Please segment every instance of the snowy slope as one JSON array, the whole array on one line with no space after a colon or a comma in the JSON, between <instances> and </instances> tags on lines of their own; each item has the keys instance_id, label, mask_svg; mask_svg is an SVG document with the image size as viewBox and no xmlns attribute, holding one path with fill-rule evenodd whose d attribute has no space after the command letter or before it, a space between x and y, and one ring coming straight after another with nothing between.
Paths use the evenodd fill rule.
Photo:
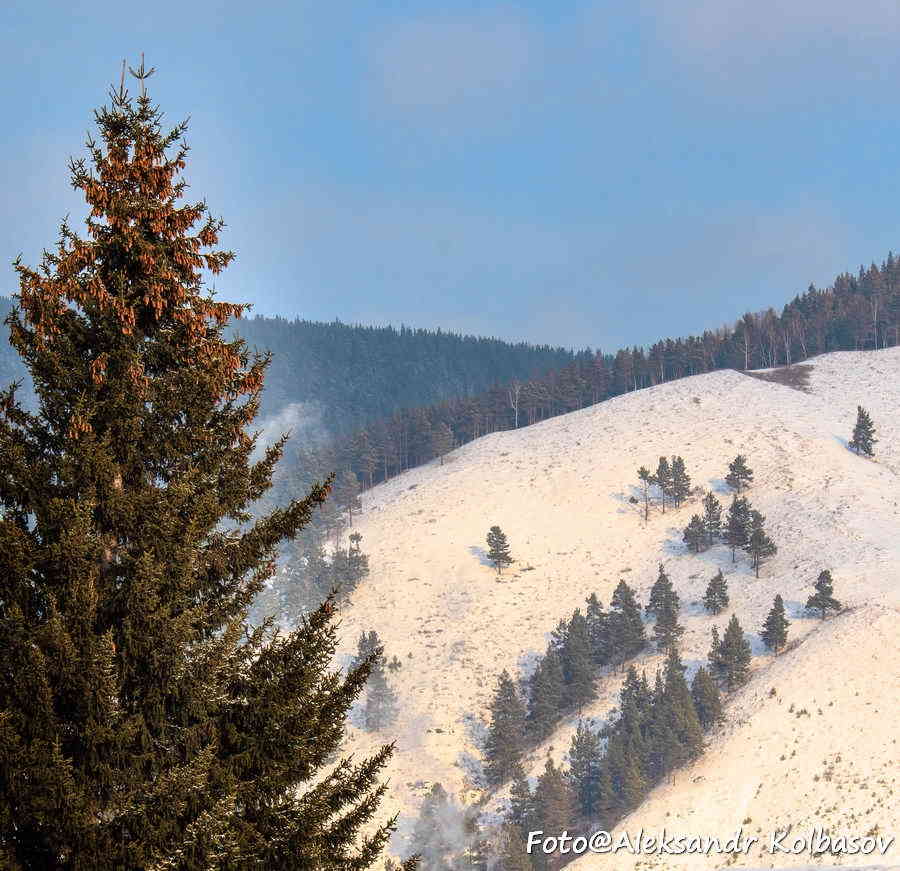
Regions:
<instances>
[{"instance_id":1,"label":"snowy slope","mask_svg":"<svg viewBox=\"0 0 900 871\"><path fill-rule=\"evenodd\" d=\"M898 724L898 631L900 627L900 347L877 352L837 353L815 359L808 393L727 371L698 376L630 394L518 431L493 434L454 451L444 464L415 469L366 493L358 527L373 570L342 614L344 653L351 653L361 629L374 629L404 664L396 683L401 695L400 725L383 738L397 738L389 809L410 816L433 781L469 802L479 795L479 764L484 715L501 668L521 676L545 646L550 630L595 590L605 607L620 577L636 588L644 602L662 561L682 600L683 658L691 671L706 659L710 629L727 621L707 615L698 604L708 579L721 565L729 581L732 607L754 643L754 677L728 706L728 722L712 739L706 756L669 786L658 788L632 818L640 826L677 817L684 825L729 833L748 817L764 832L804 820L840 821L855 813L860 835L875 824L900 836L900 789L896 780ZM675 453L683 455L694 484L717 492L724 504L731 500L721 480L736 453L745 453L756 477L748 498L764 514L779 551L755 580L745 557L734 564L724 547L690 556L680 534L700 499L673 512L654 511L646 528L631 497L637 467ZM776 593L783 595L791 622L790 637L805 642L776 659L764 651L757 633ZM827 566L835 577L835 595L853 610L824 624L801 610L816 577ZM859 458L845 448L859 403L869 410L878 429L877 461ZM517 562L501 578L484 562L485 534L493 523L503 527ZM599 700L584 714L602 720L616 702L620 675L601 680ZM808 856L762 856L743 864L780 867L808 864ZM567 748L574 722L568 722L547 742L558 761ZM365 751L379 739L351 729L347 749ZM583 857L572 868L611 867L608 857ZM857 866L900 860L900 846L885 858L857 857ZM635 663L652 675L660 658L648 652ZM830 781L811 779L841 752ZM617 871L649 860L620 856ZM716 860L692 858L694 867L717 867ZM533 773L541 769L546 746L532 760ZM791 703L811 716L788 714Z\"/></svg>"}]
</instances>

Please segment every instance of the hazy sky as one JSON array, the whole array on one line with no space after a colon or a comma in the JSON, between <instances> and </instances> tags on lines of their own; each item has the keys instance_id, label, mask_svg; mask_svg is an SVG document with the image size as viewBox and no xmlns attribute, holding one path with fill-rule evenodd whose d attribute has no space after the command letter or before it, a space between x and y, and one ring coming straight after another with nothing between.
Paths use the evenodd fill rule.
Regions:
<instances>
[{"instance_id":1,"label":"hazy sky","mask_svg":"<svg viewBox=\"0 0 900 871\"><path fill-rule=\"evenodd\" d=\"M826 284L836 272L883 259L898 243L900 8L896 0L634 0L603 2L458 3L330 2L7 2L1 12L4 178L0 239L7 264L20 251L31 264L55 238L59 218L84 214L67 181L66 158L82 155L85 135L124 57L158 67L149 89L173 123L190 114L188 182L229 225L223 242L238 253L236 263L216 281L220 297L255 303L255 312L350 322L409 324L571 346L615 347L718 326L746 311L781 305L811 282ZM15 274L7 267L0 293L15 290Z\"/></svg>"}]
</instances>

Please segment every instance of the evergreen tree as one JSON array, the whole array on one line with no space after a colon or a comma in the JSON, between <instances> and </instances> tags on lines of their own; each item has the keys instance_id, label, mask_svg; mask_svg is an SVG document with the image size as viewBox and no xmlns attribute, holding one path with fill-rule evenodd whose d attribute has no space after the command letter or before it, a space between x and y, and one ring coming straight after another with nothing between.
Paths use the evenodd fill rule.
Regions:
<instances>
[{"instance_id":1,"label":"evergreen tree","mask_svg":"<svg viewBox=\"0 0 900 871\"><path fill-rule=\"evenodd\" d=\"M425 871L453 871L454 854L459 847L462 839L462 813L440 783L435 783L424 800L414 827L411 839L412 852L421 858L420 867Z\"/></svg>"},{"instance_id":2,"label":"evergreen tree","mask_svg":"<svg viewBox=\"0 0 900 871\"><path fill-rule=\"evenodd\" d=\"M721 720L723 716L721 699L718 686L706 668L700 667L694 676L691 686L691 693L698 718L703 729L708 730Z\"/></svg>"},{"instance_id":3,"label":"evergreen tree","mask_svg":"<svg viewBox=\"0 0 900 871\"><path fill-rule=\"evenodd\" d=\"M643 769L639 752L636 749L633 742L628 742L625 746L622 756L620 780L618 791L621 809L627 812L637 807L643 800L648 790L648 784Z\"/></svg>"},{"instance_id":4,"label":"evergreen tree","mask_svg":"<svg viewBox=\"0 0 900 871\"><path fill-rule=\"evenodd\" d=\"M611 611L607 618L608 630L608 641L611 663L620 665L643 649L646 644L646 636L638 604L633 590L622 580L618 584L611 601Z\"/></svg>"},{"instance_id":5,"label":"evergreen tree","mask_svg":"<svg viewBox=\"0 0 900 871\"><path fill-rule=\"evenodd\" d=\"M739 454L735 458L729 465L729 471L725 479L726 483L733 489L740 493L752 483L753 477L753 471L747 466L746 457Z\"/></svg>"},{"instance_id":6,"label":"evergreen tree","mask_svg":"<svg viewBox=\"0 0 900 871\"><path fill-rule=\"evenodd\" d=\"M677 745L669 739L670 751L665 754L668 770L695 758L702 752L703 744L702 729L690 690L684 677L685 669L680 659L676 646L673 644L668 647L664 679L663 713L664 721L671 731Z\"/></svg>"},{"instance_id":7,"label":"evergreen tree","mask_svg":"<svg viewBox=\"0 0 900 871\"><path fill-rule=\"evenodd\" d=\"M359 497L360 489L359 481L356 474L349 470L345 470L335 482L334 493L335 504L339 509L348 511L348 524L351 528L353 524L353 511L361 509L361 501Z\"/></svg>"},{"instance_id":8,"label":"evergreen tree","mask_svg":"<svg viewBox=\"0 0 900 871\"><path fill-rule=\"evenodd\" d=\"M767 647L778 653L787 641L787 629L790 624L786 617L784 604L781 596L776 594L773 605L766 619L761 633L761 637Z\"/></svg>"},{"instance_id":9,"label":"evergreen tree","mask_svg":"<svg viewBox=\"0 0 900 871\"><path fill-rule=\"evenodd\" d=\"M722 612L729 604L729 600L726 580L720 568L714 577L710 579L703 598L704 607L711 613L716 615Z\"/></svg>"},{"instance_id":10,"label":"evergreen tree","mask_svg":"<svg viewBox=\"0 0 900 871\"><path fill-rule=\"evenodd\" d=\"M731 549L734 563L736 549L745 547L748 543L750 532L750 505L745 497L735 496L729 509L725 533L725 542Z\"/></svg>"},{"instance_id":11,"label":"evergreen tree","mask_svg":"<svg viewBox=\"0 0 900 871\"><path fill-rule=\"evenodd\" d=\"M722 507L720 502L711 491L705 497L703 501L704 510L703 523L707 548L712 546L718 539L721 534L722 528Z\"/></svg>"},{"instance_id":12,"label":"evergreen tree","mask_svg":"<svg viewBox=\"0 0 900 871\"><path fill-rule=\"evenodd\" d=\"M760 563L777 552L777 547L764 530L765 517L759 511L753 510L750 513L750 533L745 548L751 557L756 577L759 577Z\"/></svg>"},{"instance_id":13,"label":"evergreen tree","mask_svg":"<svg viewBox=\"0 0 900 871\"><path fill-rule=\"evenodd\" d=\"M386 746L372 758L327 770L341 743L346 713L364 686L371 662L344 676L330 669L336 643L333 601L327 600L285 634L245 625L250 604L274 572L279 546L297 535L325 501L331 483L314 485L305 497L253 520L248 509L267 492L286 439L279 439L252 462L256 438L246 434L258 411L268 359L250 354L241 340L225 340L224 325L247 307L217 301L203 288L203 270L218 274L234 255L215 249L223 222L208 216L204 203L184 204L185 124L165 134L160 112L145 93L143 63L137 100L121 86L95 115L100 139L88 139L89 159L70 163L73 185L88 201L87 236L81 237L64 222L59 242L36 271L16 261L21 290L9 319L11 343L32 374L41 413L23 411L11 386L0 400L0 452L6 460L0 488L0 641L5 667L0 687L0 863L13 869L152 868L364 869L377 862L391 825L363 834L384 792L377 779L391 752Z\"/></svg>"},{"instance_id":14,"label":"evergreen tree","mask_svg":"<svg viewBox=\"0 0 900 871\"><path fill-rule=\"evenodd\" d=\"M592 820L596 816L601 755L599 735L591 730L584 721L580 720L572 739L569 751L569 770L578 809L581 816L586 820Z\"/></svg>"},{"instance_id":15,"label":"evergreen tree","mask_svg":"<svg viewBox=\"0 0 900 871\"><path fill-rule=\"evenodd\" d=\"M857 413L857 418L852 437L847 445L858 454L864 454L867 456L874 456L874 445L877 441L874 436L875 432L874 425L868 413L860 406L858 406Z\"/></svg>"},{"instance_id":16,"label":"evergreen tree","mask_svg":"<svg viewBox=\"0 0 900 871\"><path fill-rule=\"evenodd\" d=\"M565 698L566 705L579 710L596 697L594 682L590 640L588 634L588 626L585 618L577 608L569 622L561 659L564 677L566 683Z\"/></svg>"},{"instance_id":17,"label":"evergreen tree","mask_svg":"<svg viewBox=\"0 0 900 871\"><path fill-rule=\"evenodd\" d=\"M679 639L684 632L684 627L679 624L678 617L680 607L677 595L673 592L671 596L665 599L663 604L658 612L654 628L654 636L659 650L666 650L676 645Z\"/></svg>"},{"instance_id":18,"label":"evergreen tree","mask_svg":"<svg viewBox=\"0 0 900 871\"><path fill-rule=\"evenodd\" d=\"M719 647L718 660L719 669L729 689L734 689L746 681L749 675L749 666L751 659L751 648L735 615L732 615Z\"/></svg>"},{"instance_id":19,"label":"evergreen tree","mask_svg":"<svg viewBox=\"0 0 900 871\"><path fill-rule=\"evenodd\" d=\"M390 684L385 673L385 659L380 655L375 662L372 667L368 682L364 713L365 729L372 732L381 731L390 727L395 723L398 713L398 702L396 693Z\"/></svg>"},{"instance_id":20,"label":"evergreen tree","mask_svg":"<svg viewBox=\"0 0 900 871\"><path fill-rule=\"evenodd\" d=\"M512 776L523 752L525 740L525 726L526 712L517 690L508 672L504 668L498 679L498 685L490 707L491 717L485 751L485 774L489 785L499 785Z\"/></svg>"},{"instance_id":21,"label":"evergreen tree","mask_svg":"<svg viewBox=\"0 0 900 871\"><path fill-rule=\"evenodd\" d=\"M698 553L706 548L707 544L707 533L703 521L698 515L694 514L683 532L683 541L691 552Z\"/></svg>"},{"instance_id":22,"label":"evergreen tree","mask_svg":"<svg viewBox=\"0 0 900 871\"><path fill-rule=\"evenodd\" d=\"M641 483L644 508L644 519L646 524L649 518L649 500L650 486L654 483L655 479L646 467L642 466L638 469L637 475Z\"/></svg>"},{"instance_id":23,"label":"evergreen tree","mask_svg":"<svg viewBox=\"0 0 900 871\"><path fill-rule=\"evenodd\" d=\"M665 571L664 566L660 563L658 567L658 575L650 592L647 606L645 608L646 615L657 615L664 606L667 600L677 595L674 590L669 577Z\"/></svg>"},{"instance_id":24,"label":"evergreen tree","mask_svg":"<svg viewBox=\"0 0 900 871\"><path fill-rule=\"evenodd\" d=\"M708 654L708 661L711 671L715 674L720 675L723 667L721 649L721 640L719 636L718 629L714 626L711 630L711 643L710 650Z\"/></svg>"},{"instance_id":25,"label":"evergreen tree","mask_svg":"<svg viewBox=\"0 0 900 871\"><path fill-rule=\"evenodd\" d=\"M564 772L555 765L552 758L548 758L543 772L538 780L535 791L535 802L537 829L549 834L560 833L570 827L575 816L575 802L570 783ZM539 854L535 857L546 863L545 867L552 867L546 856Z\"/></svg>"},{"instance_id":26,"label":"evergreen tree","mask_svg":"<svg viewBox=\"0 0 900 871\"><path fill-rule=\"evenodd\" d=\"M446 423L440 423L432 430L431 439L431 449L434 456L440 458L440 464L443 465L444 460L444 456L452 450L454 446L454 439L452 431Z\"/></svg>"},{"instance_id":27,"label":"evergreen tree","mask_svg":"<svg viewBox=\"0 0 900 871\"><path fill-rule=\"evenodd\" d=\"M530 788L529 783L521 764L517 763L512 774L512 784L510 790L510 804L507 821L511 824L526 832L532 829L535 819L534 797Z\"/></svg>"},{"instance_id":28,"label":"evergreen tree","mask_svg":"<svg viewBox=\"0 0 900 871\"><path fill-rule=\"evenodd\" d=\"M512 561L506 536L497 525L491 527L487 537L488 551L488 559L493 562L499 574L502 574L502 568L512 563Z\"/></svg>"},{"instance_id":29,"label":"evergreen tree","mask_svg":"<svg viewBox=\"0 0 900 871\"><path fill-rule=\"evenodd\" d=\"M653 478L660 490L662 509L665 514L666 502L671 493L672 485L672 472L667 459L665 456L661 456L658 462L658 466L655 474Z\"/></svg>"},{"instance_id":30,"label":"evergreen tree","mask_svg":"<svg viewBox=\"0 0 900 871\"><path fill-rule=\"evenodd\" d=\"M606 642L606 615L596 593L592 593L586 601L586 611L585 615L592 660L597 665L604 665L608 660L608 652Z\"/></svg>"},{"instance_id":31,"label":"evergreen tree","mask_svg":"<svg viewBox=\"0 0 900 871\"><path fill-rule=\"evenodd\" d=\"M680 456L673 456L671 466L671 494L675 507L677 507L690 496L691 484L690 476L687 474L683 458Z\"/></svg>"},{"instance_id":32,"label":"evergreen tree","mask_svg":"<svg viewBox=\"0 0 900 871\"><path fill-rule=\"evenodd\" d=\"M506 824L501 828L500 839L500 862L499 871L535 871L531 856L527 851L527 833L517 825Z\"/></svg>"},{"instance_id":33,"label":"evergreen tree","mask_svg":"<svg viewBox=\"0 0 900 871\"><path fill-rule=\"evenodd\" d=\"M530 681L527 727L529 733L535 740L540 741L549 736L557 723L563 706L565 685L563 674L558 655L551 648L539 662Z\"/></svg>"},{"instance_id":34,"label":"evergreen tree","mask_svg":"<svg viewBox=\"0 0 900 871\"><path fill-rule=\"evenodd\" d=\"M820 617L824 620L828 610L840 611L842 604L833 597L833 581L830 570L825 569L820 574L814 586L816 592L807 599L806 609L820 611Z\"/></svg>"}]
</instances>

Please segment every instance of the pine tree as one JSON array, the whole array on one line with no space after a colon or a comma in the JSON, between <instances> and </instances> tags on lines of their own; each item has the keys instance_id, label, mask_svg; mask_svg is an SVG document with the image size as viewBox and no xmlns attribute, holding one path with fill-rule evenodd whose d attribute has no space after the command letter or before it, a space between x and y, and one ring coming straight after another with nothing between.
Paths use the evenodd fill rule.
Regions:
<instances>
[{"instance_id":1,"label":"pine tree","mask_svg":"<svg viewBox=\"0 0 900 871\"><path fill-rule=\"evenodd\" d=\"M753 477L753 472L747 465L745 456L739 454L735 458L729 465L729 472L725 479L726 483L733 489L740 493L752 483Z\"/></svg>"},{"instance_id":2,"label":"pine tree","mask_svg":"<svg viewBox=\"0 0 900 871\"><path fill-rule=\"evenodd\" d=\"M606 621L607 617L596 594L592 593L586 601L586 611L585 615L592 660L597 665L604 665L608 659L608 652L606 642Z\"/></svg>"},{"instance_id":3,"label":"pine tree","mask_svg":"<svg viewBox=\"0 0 900 871\"><path fill-rule=\"evenodd\" d=\"M502 568L512 563L512 561L506 536L497 525L491 527L487 537L488 551L488 559L493 562L499 574L502 574Z\"/></svg>"},{"instance_id":4,"label":"pine tree","mask_svg":"<svg viewBox=\"0 0 900 871\"><path fill-rule=\"evenodd\" d=\"M623 581L619 582L611 601L611 610L607 620L609 632L608 639L611 663L620 665L643 649L646 644L646 636L638 604L633 590Z\"/></svg>"},{"instance_id":5,"label":"pine tree","mask_svg":"<svg viewBox=\"0 0 900 871\"><path fill-rule=\"evenodd\" d=\"M683 532L683 541L691 552L698 553L707 546L707 533L703 521L698 515L694 514Z\"/></svg>"},{"instance_id":6,"label":"pine tree","mask_svg":"<svg viewBox=\"0 0 900 871\"><path fill-rule=\"evenodd\" d=\"M586 820L592 820L596 816L601 755L599 735L590 729L584 721L580 720L571 741L569 752L569 770L578 809L581 816Z\"/></svg>"},{"instance_id":7,"label":"pine tree","mask_svg":"<svg viewBox=\"0 0 900 871\"><path fill-rule=\"evenodd\" d=\"M564 677L566 683L565 704L578 710L596 698L590 642L587 621L577 608L569 623L561 658Z\"/></svg>"},{"instance_id":8,"label":"pine tree","mask_svg":"<svg viewBox=\"0 0 900 871\"><path fill-rule=\"evenodd\" d=\"M424 871L451 871L454 854L460 845L462 838L462 813L440 783L435 783L424 800L414 827L411 839L412 852L421 857L421 866Z\"/></svg>"},{"instance_id":9,"label":"pine tree","mask_svg":"<svg viewBox=\"0 0 900 871\"><path fill-rule=\"evenodd\" d=\"M664 683L663 712L665 721L677 741L677 748L673 747L674 753L666 752L667 761L677 766L697 757L703 750L703 738L702 729L690 690L684 677L685 670L678 653L676 645L672 644L668 648L665 668Z\"/></svg>"},{"instance_id":10,"label":"pine tree","mask_svg":"<svg viewBox=\"0 0 900 871\"><path fill-rule=\"evenodd\" d=\"M390 684L385 673L386 664L383 656L379 655L372 667L369 678L364 709L364 719L366 731L374 732L381 731L390 727L395 723L398 713L398 701L396 693Z\"/></svg>"},{"instance_id":11,"label":"pine tree","mask_svg":"<svg viewBox=\"0 0 900 871\"><path fill-rule=\"evenodd\" d=\"M524 750L526 712L517 690L508 672L504 668L498 679L498 685L490 707L491 717L485 750L485 774L489 785L499 785L512 776Z\"/></svg>"},{"instance_id":12,"label":"pine tree","mask_svg":"<svg viewBox=\"0 0 900 871\"><path fill-rule=\"evenodd\" d=\"M444 456L452 450L454 446L454 438L451 428L445 423L440 423L432 430L431 439L431 447L433 455L439 459L442 466L444 462Z\"/></svg>"},{"instance_id":13,"label":"pine tree","mask_svg":"<svg viewBox=\"0 0 900 871\"><path fill-rule=\"evenodd\" d=\"M678 616L680 607L677 595L673 592L671 596L666 599L658 612L654 628L654 637L657 644L657 648L661 651L669 649L676 645L679 639L684 632L684 627L678 623Z\"/></svg>"},{"instance_id":14,"label":"pine tree","mask_svg":"<svg viewBox=\"0 0 900 871\"><path fill-rule=\"evenodd\" d=\"M840 611L842 606L840 602L833 597L833 581L830 570L825 569L820 574L814 586L816 592L807 599L806 609L819 611L823 621L828 610Z\"/></svg>"},{"instance_id":15,"label":"pine tree","mask_svg":"<svg viewBox=\"0 0 900 871\"><path fill-rule=\"evenodd\" d=\"M766 619L761 633L761 637L767 647L777 653L783 648L787 640L787 629L790 624L786 617L784 604L781 596L776 594L773 605Z\"/></svg>"},{"instance_id":16,"label":"pine tree","mask_svg":"<svg viewBox=\"0 0 900 871\"><path fill-rule=\"evenodd\" d=\"M531 856L527 853L527 836L524 830L518 826L506 824L501 828L500 839L500 862L499 871L535 871Z\"/></svg>"},{"instance_id":17,"label":"pine tree","mask_svg":"<svg viewBox=\"0 0 900 871\"><path fill-rule=\"evenodd\" d=\"M847 445L858 454L864 454L867 456L874 456L874 445L877 441L874 436L875 432L874 425L868 413L860 406L858 406L857 413L857 418L852 437Z\"/></svg>"},{"instance_id":18,"label":"pine tree","mask_svg":"<svg viewBox=\"0 0 900 871\"><path fill-rule=\"evenodd\" d=\"M563 771L554 764L552 758L548 758L543 772L538 780L535 791L535 804L537 829L549 833L560 833L570 827L575 815L575 802L570 783Z\"/></svg>"},{"instance_id":19,"label":"pine tree","mask_svg":"<svg viewBox=\"0 0 900 871\"><path fill-rule=\"evenodd\" d=\"M353 527L353 511L361 509L361 501L359 497L360 489L359 481L356 474L349 470L345 470L335 482L334 491L335 504L339 509L348 511L348 526Z\"/></svg>"},{"instance_id":20,"label":"pine tree","mask_svg":"<svg viewBox=\"0 0 900 871\"><path fill-rule=\"evenodd\" d=\"M677 597L672 585L669 577L665 571L664 566L660 563L658 567L658 575L650 592L647 606L645 608L646 615L656 615L664 606L667 600L673 596Z\"/></svg>"},{"instance_id":21,"label":"pine tree","mask_svg":"<svg viewBox=\"0 0 900 871\"><path fill-rule=\"evenodd\" d=\"M539 662L529 683L529 699L527 723L528 734L534 739L540 741L549 736L557 723L563 708L565 685L563 674L558 655L551 649Z\"/></svg>"},{"instance_id":22,"label":"pine tree","mask_svg":"<svg viewBox=\"0 0 900 871\"><path fill-rule=\"evenodd\" d=\"M641 483L644 507L644 521L648 523L649 515L649 494L651 485L654 483L654 477L646 467L642 466L637 470L637 475Z\"/></svg>"},{"instance_id":23,"label":"pine tree","mask_svg":"<svg viewBox=\"0 0 900 871\"><path fill-rule=\"evenodd\" d=\"M708 654L708 661L711 671L715 674L720 675L722 671L723 666L721 648L721 640L719 636L718 629L714 626L711 630L711 643L710 650Z\"/></svg>"},{"instance_id":24,"label":"pine tree","mask_svg":"<svg viewBox=\"0 0 900 871\"><path fill-rule=\"evenodd\" d=\"M694 702L694 706L701 725L704 730L709 730L723 718L722 704L718 686L706 668L701 667L695 674L691 686L691 694Z\"/></svg>"},{"instance_id":25,"label":"pine tree","mask_svg":"<svg viewBox=\"0 0 900 871\"><path fill-rule=\"evenodd\" d=\"M765 517L758 511L752 510L750 514L750 532L745 549L751 558L756 577L759 577L760 563L777 552L777 547L764 530Z\"/></svg>"},{"instance_id":26,"label":"pine tree","mask_svg":"<svg viewBox=\"0 0 900 871\"><path fill-rule=\"evenodd\" d=\"M671 466L671 496L676 508L689 496L691 488L691 481L689 476L686 471L684 461L681 456L673 456Z\"/></svg>"},{"instance_id":27,"label":"pine tree","mask_svg":"<svg viewBox=\"0 0 900 871\"><path fill-rule=\"evenodd\" d=\"M59 242L35 270L15 261L21 288L9 320L11 343L32 374L41 414L26 413L9 387L0 400L0 452L6 460L0 488L0 641L6 673L0 684L0 863L14 869L263 867L270 868L364 869L377 862L391 825L363 834L385 790L377 780L391 752L388 746L362 762L345 761L324 776L341 743L346 713L365 685L369 662L344 677L330 669L336 643L333 602L326 601L285 634L245 625L250 604L274 572L278 548L307 526L331 484L315 484L305 497L253 520L248 508L266 493L285 444L283 437L252 462L255 438L246 434L258 410L268 358L251 355L240 340L226 340L223 329L247 307L214 300L203 286L203 270L218 274L234 255L215 249L223 222L208 216L205 203L184 204L185 124L163 133L160 112L145 93L143 63L137 100L121 86L95 115L100 139L88 139L89 159L70 163L72 182L89 204L85 238L63 223Z\"/></svg>"},{"instance_id":28,"label":"pine tree","mask_svg":"<svg viewBox=\"0 0 900 871\"><path fill-rule=\"evenodd\" d=\"M718 660L719 669L722 674L729 689L734 689L746 681L749 675L749 666L751 659L751 648L735 615L733 614L719 645Z\"/></svg>"},{"instance_id":29,"label":"pine tree","mask_svg":"<svg viewBox=\"0 0 900 871\"><path fill-rule=\"evenodd\" d=\"M745 497L735 496L729 508L725 534L725 542L731 549L734 563L736 549L745 547L749 539L750 531L750 505Z\"/></svg>"},{"instance_id":30,"label":"pine tree","mask_svg":"<svg viewBox=\"0 0 900 871\"><path fill-rule=\"evenodd\" d=\"M708 492L703 501L704 510L703 523L706 543L707 547L711 547L720 537L722 529L722 505L712 492Z\"/></svg>"},{"instance_id":31,"label":"pine tree","mask_svg":"<svg viewBox=\"0 0 900 871\"><path fill-rule=\"evenodd\" d=\"M672 472L667 459L665 456L661 456L658 462L658 466L655 474L653 478L660 490L662 508L664 514L665 512L667 498L671 495L672 481Z\"/></svg>"},{"instance_id":32,"label":"pine tree","mask_svg":"<svg viewBox=\"0 0 900 871\"><path fill-rule=\"evenodd\" d=\"M729 600L726 580L720 568L714 577L710 579L703 598L704 607L711 613L716 615L722 612L729 604Z\"/></svg>"},{"instance_id":33,"label":"pine tree","mask_svg":"<svg viewBox=\"0 0 900 871\"><path fill-rule=\"evenodd\" d=\"M535 813L534 798L522 765L517 763L512 774L512 782L510 790L510 806L506 821L525 831L531 830L535 821Z\"/></svg>"}]
</instances>

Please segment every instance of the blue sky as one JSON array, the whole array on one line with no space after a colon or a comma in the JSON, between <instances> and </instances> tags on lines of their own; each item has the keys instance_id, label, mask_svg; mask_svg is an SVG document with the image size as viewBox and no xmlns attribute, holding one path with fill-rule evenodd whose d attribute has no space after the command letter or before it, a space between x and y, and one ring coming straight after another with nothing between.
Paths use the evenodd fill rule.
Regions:
<instances>
[{"instance_id":1,"label":"blue sky","mask_svg":"<svg viewBox=\"0 0 900 871\"><path fill-rule=\"evenodd\" d=\"M1 13L4 188L0 236L7 263L20 251L31 264L54 239L60 217L84 213L67 179L66 158L83 155L83 141L124 57L158 67L149 89L173 123L190 115L188 182L229 225L223 241L239 256L215 284L220 297L253 302L255 312L350 322L407 324L570 346L614 348L719 326L746 311L781 305L812 282L823 286L838 272L881 259L898 246L900 6L891 0L649 0L527 3L267 2L7 3ZM16 289L10 268L0 293Z\"/></svg>"}]
</instances>

